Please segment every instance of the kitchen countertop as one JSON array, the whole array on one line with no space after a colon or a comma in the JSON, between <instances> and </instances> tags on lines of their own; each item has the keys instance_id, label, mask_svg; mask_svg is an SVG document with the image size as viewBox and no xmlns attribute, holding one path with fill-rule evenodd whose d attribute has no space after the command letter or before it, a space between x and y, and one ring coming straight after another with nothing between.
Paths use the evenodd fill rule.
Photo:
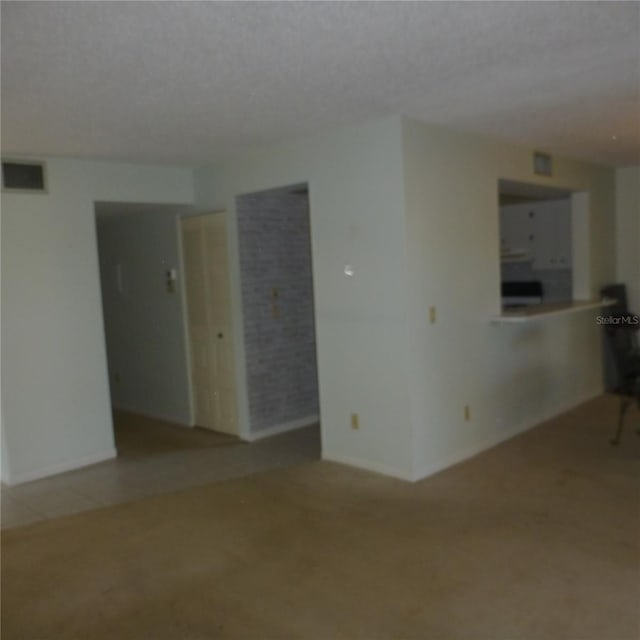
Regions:
<instances>
[{"instance_id":1,"label":"kitchen countertop","mask_svg":"<svg viewBox=\"0 0 640 640\"><path fill-rule=\"evenodd\" d=\"M505 309L498 315L491 316L490 321L493 323L520 323L543 319L551 316L562 315L586 310L590 310L614 305L617 301L608 299L597 299L599 300L577 301L562 303L552 303L531 305L510 309Z\"/></svg>"}]
</instances>

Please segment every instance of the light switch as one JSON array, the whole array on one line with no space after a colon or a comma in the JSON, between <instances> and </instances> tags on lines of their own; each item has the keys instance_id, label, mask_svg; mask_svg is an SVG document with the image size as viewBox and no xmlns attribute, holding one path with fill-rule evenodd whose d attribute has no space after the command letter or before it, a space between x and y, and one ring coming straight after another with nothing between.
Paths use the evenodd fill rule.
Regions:
<instances>
[{"instance_id":1,"label":"light switch","mask_svg":"<svg viewBox=\"0 0 640 640\"><path fill-rule=\"evenodd\" d=\"M177 269L171 268L166 271L165 275L166 289L168 293L175 293L176 289L177 277Z\"/></svg>"},{"instance_id":2,"label":"light switch","mask_svg":"<svg viewBox=\"0 0 640 640\"><path fill-rule=\"evenodd\" d=\"M429 306L429 320L430 324L434 324L436 321L437 316L436 312L436 308L435 306L431 306L430 308Z\"/></svg>"}]
</instances>

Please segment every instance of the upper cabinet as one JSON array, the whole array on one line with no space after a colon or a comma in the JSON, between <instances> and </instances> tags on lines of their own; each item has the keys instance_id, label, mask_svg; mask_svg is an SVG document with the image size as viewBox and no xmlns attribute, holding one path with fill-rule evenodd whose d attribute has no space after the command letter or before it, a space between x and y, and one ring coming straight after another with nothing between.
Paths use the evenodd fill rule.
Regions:
<instances>
[{"instance_id":1,"label":"upper cabinet","mask_svg":"<svg viewBox=\"0 0 640 640\"><path fill-rule=\"evenodd\" d=\"M501 260L507 262L533 261L533 222L528 208L521 205L513 205L500 208Z\"/></svg>"},{"instance_id":2,"label":"upper cabinet","mask_svg":"<svg viewBox=\"0 0 640 640\"><path fill-rule=\"evenodd\" d=\"M529 262L535 270L547 270L570 269L572 264L571 253L571 208L569 199L562 199L504 206L500 208L500 224L501 258L503 262Z\"/></svg>"},{"instance_id":3,"label":"upper cabinet","mask_svg":"<svg viewBox=\"0 0 640 640\"><path fill-rule=\"evenodd\" d=\"M535 208L533 221L534 239L535 247L533 265L533 269L570 269L572 264L571 253L571 225L570 200L562 200L540 203Z\"/></svg>"}]
</instances>

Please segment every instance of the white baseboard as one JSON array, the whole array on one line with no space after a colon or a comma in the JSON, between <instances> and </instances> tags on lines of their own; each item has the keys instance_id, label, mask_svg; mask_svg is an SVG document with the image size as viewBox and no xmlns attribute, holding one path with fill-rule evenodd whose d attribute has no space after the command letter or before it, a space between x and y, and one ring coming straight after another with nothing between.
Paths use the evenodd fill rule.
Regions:
<instances>
[{"instance_id":1,"label":"white baseboard","mask_svg":"<svg viewBox=\"0 0 640 640\"><path fill-rule=\"evenodd\" d=\"M319 422L319 415L315 414L316 415L309 416L285 423L254 432L250 432L246 440L252 442L294 430L309 426L318 422Z\"/></svg>"},{"instance_id":2,"label":"white baseboard","mask_svg":"<svg viewBox=\"0 0 640 640\"><path fill-rule=\"evenodd\" d=\"M579 406L604 394L605 393L604 384L599 384L598 386L586 393L581 394L564 403L564 404L559 407L548 412L544 418L538 422L538 424L557 417L565 413L574 409Z\"/></svg>"},{"instance_id":3,"label":"white baseboard","mask_svg":"<svg viewBox=\"0 0 640 640\"><path fill-rule=\"evenodd\" d=\"M322 455L322 460L333 462L384 475L407 481L413 481L411 475L393 467L379 463L352 458L329 452L323 450Z\"/></svg>"},{"instance_id":4,"label":"white baseboard","mask_svg":"<svg viewBox=\"0 0 640 640\"><path fill-rule=\"evenodd\" d=\"M8 473L4 481L8 486L12 486L40 479L102 462L116 457L117 453L114 447L99 453L67 461L39 469L18 474Z\"/></svg>"},{"instance_id":5,"label":"white baseboard","mask_svg":"<svg viewBox=\"0 0 640 640\"><path fill-rule=\"evenodd\" d=\"M513 438L522 433L529 430L541 423L537 420L535 422L524 424L519 426L494 435L470 447L463 449L448 457L433 463L422 466L414 471L410 479L414 482L419 481L475 456L498 445L503 442Z\"/></svg>"},{"instance_id":6,"label":"white baseboard","mask_svg":"<svg viewBox=\"0 0 640 640\"><path fill-rule=\"evenodd\" d=\"M604 393L602 386L590 392L572 400L540 417L540 416L512 428L496 434L468 448L462 450L440 461L422 466L414 471L410 479L415 482L424 479L460 462L464 461L519 435L551 419L559 416Z\"/></svg>"},{"instance_id":7,"label":"white baseboard","mask_svg":"<svg viewBox=\"0 0 640 640\"><path fill-rule=\"evenodd\" d=\"M439 461L425 465L410 473L379 463L352 458L331 452L323 451L321 459L342 464L404 480L414 482L425 478L461 462L535 427L576 407L602 394L604 388L598 387L590 392L573 399L543 416L538 416L533 420L496 434Z\"/></svg>"}]
</instances>

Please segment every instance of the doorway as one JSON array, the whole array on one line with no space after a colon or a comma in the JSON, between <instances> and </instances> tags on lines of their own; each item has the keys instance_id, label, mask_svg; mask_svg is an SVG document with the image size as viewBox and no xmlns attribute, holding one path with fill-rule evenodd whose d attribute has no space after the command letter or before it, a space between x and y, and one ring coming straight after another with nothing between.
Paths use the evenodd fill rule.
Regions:
<instances>
[{"instance_id":1,"label":"doorway","mask_svg":"<svg viewBox=\"0 0 640 640\"><path fill-rule=\"evenodd\" d=\"M94 205L100 271L102 304L115 440L119 457L137 458L186 449L209 447L227 443L227 436L197 433L191 429L192 421L183 294L181 285L178 222L180 216L191 211L191 207L159 204L99 202Z\"/></svg>"},{"instance_id":2,"label":"doorway","mask_svg":"<svg viewBox=\"0 0 640 640\"><path fill-rule=\"evenodd\" d=\"M249 416L250 440L281 432L319 423L319 406L309 196L308 184L297 184L238 196L236 200L240 283L243 314L243 334Z\"/></svg>"},{"instance_id":3,"label":"doorway","mask_svg":"<svg viewBox=\"0 0 640 640\"><path fill-rule=\"evenodd\" d=\"M181 230L188 329L190 349L192 396L194 405L194 420L196 425L220 432L234 435L238 434L234 357L234 350L227 240L227 217L225 212L214 213L181 218Z\"/></svg>"}]
</instances>

